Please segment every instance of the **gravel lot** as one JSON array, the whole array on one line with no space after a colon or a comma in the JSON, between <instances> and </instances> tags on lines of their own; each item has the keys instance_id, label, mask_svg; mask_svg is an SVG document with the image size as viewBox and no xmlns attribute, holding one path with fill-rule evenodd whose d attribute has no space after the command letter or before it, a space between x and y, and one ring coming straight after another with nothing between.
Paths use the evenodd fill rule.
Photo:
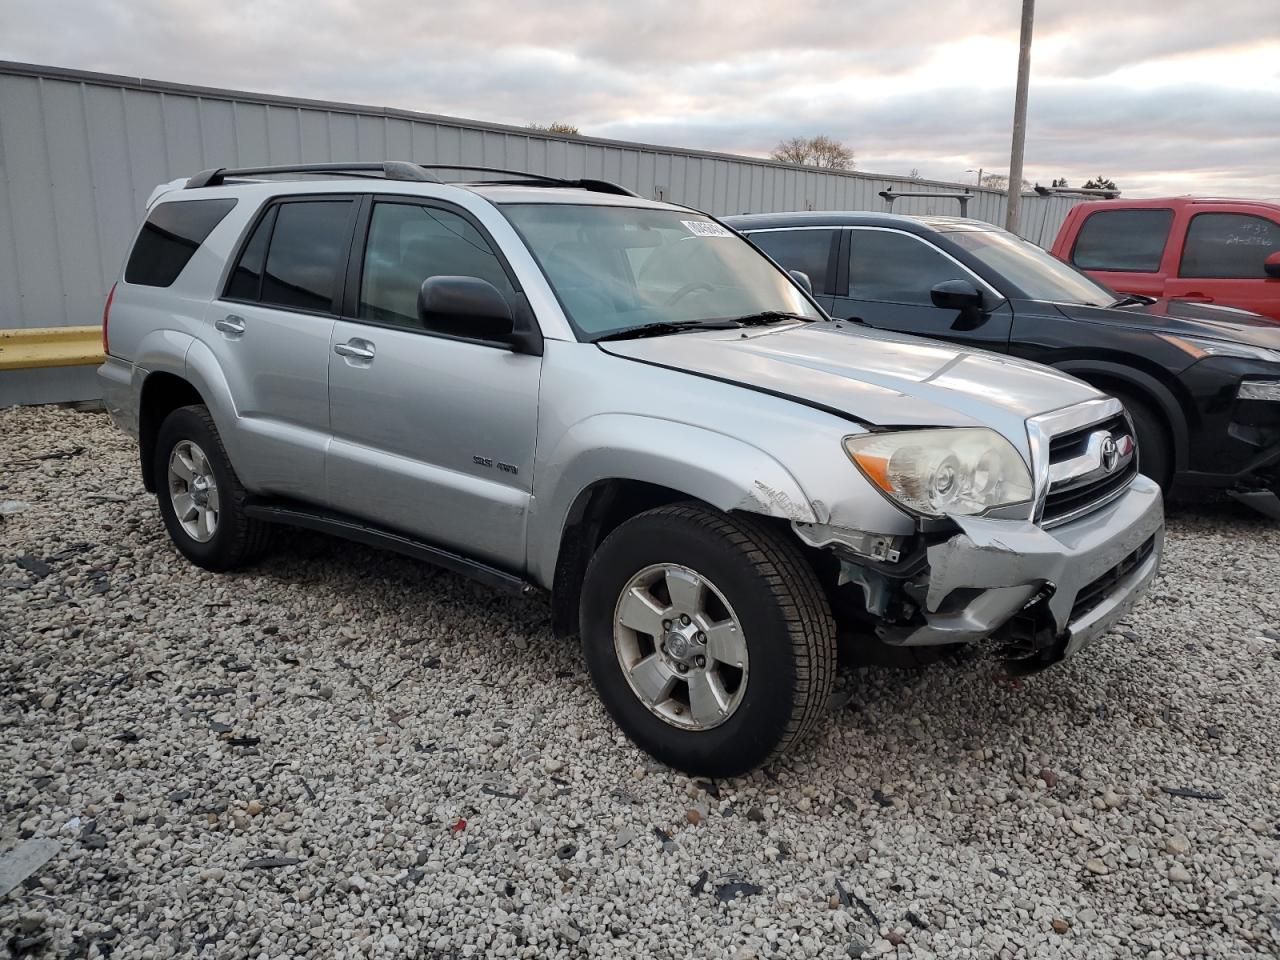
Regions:
<instances>
[{"instance_id":1,"label":"gravel lot","mask_svg":"<svg viewBox=\"0 0 1280 960\"><path fill-rule=\"evenodd\" d=\"M656 766L617 734L593 694L574 645L553 640L542 603L498 598L465 581L414 562L310 535L286 533L270 559L246 575L211 576L179 560L136 473L134 447L103 415L47 408L0 411L0 500L27 503L0 524L0 854L31 837L57 840L55 857L0 902L0 948L39 956L596 957L1076 957L1277 956L1280 945L1280 527L1229 507L1173 518L1164 574L1132 621L1065 666L1015 682L982 654L922 672L859 670L841 679L848 702L802 754L744 780L703 783Z\"/></svg>"}]
</instances>

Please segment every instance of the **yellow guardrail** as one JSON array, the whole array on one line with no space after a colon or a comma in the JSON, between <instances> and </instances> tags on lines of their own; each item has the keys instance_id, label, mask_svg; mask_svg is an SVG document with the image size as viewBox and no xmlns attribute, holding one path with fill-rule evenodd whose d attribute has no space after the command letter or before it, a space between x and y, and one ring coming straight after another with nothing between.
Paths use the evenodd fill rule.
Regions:
<instances>
[{"instance_id":1,"label":"yellow guardrail","mask_svg":"<svg viewBox=\"0 0 1280 960\"><path fill-rule=\"evenodd\" d=\"M100 364L104 358L102 347L102 329L100 325L17 329L0 329L0 370L8 370Z\"/></svg>"}]
</instances>

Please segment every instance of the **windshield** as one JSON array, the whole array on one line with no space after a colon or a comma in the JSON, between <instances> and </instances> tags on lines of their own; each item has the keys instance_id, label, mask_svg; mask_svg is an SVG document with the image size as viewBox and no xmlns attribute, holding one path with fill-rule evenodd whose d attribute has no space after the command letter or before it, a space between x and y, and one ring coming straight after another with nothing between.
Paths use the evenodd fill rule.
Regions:
<instances>
[{"instance_id":1,"label":"windshield","mask_svg":"<svg viewBox=\"0 0 1280 960\"><path fill-rule=\"evenodd\" d=\"M1106 306L1118 299L1112 291L1054 257L1035 244L1003 231L958 231L947 234L947 239L966 250L1013 286L1027 299Z\"/></svg>"},{"instance_id":2,"label":"windshield","mask_svg":"<svg viewBox=\"0 0 1280 960\"><path fill-rule=\"evenodd\" d=\"M688 211L555 203L551 204L506 204L500 208L522 236L546 276L580 339L589 341L616 332L654 324L670 323L688 325L773 312L792 314L816 320L824 317L793 282L745 240L703 215Z\"/></svg>"}]
</instances>

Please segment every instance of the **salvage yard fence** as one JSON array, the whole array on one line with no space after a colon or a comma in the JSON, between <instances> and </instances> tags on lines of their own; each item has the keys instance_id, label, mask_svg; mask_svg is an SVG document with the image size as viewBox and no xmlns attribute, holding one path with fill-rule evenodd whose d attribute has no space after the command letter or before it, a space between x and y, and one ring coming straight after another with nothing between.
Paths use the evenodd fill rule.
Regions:
<instances>
[{"instance_id":1,"label":"salvage yard fence","mask_svg":"<svg viewBox=\"0 0 1280 960\"><path fill-rule=\"evenodd\" d=\"M878 211L912 214L959 214L959 204L951 199L911 197L910 193L969 191L968 216L1003 225L1007 197L999 191L951 183L796 166L763 159L546 132L395 109L274 96L0 61L0 331L94 325L154 186L210 167L393 159L510 168L559 177L611 179L645 196L687 204L718 215L812 209ZM90 365L7 369L0 343L0 405L94 398L96 387ZM1051 242L1075 198L1025 196L1020 207L1020 234L1044 246ZM893 193L892 206L880 193Z\"/></svg>"}]
</instances>

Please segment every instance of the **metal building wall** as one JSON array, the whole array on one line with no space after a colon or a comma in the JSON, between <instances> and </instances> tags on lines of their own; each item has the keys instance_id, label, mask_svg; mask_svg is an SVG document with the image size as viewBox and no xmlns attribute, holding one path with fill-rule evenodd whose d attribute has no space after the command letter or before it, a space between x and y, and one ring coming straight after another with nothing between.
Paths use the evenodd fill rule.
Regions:
<instances>
[{"instance_id":1,"label":"metal building wall","mask_svg":"<svg viewBox=\"0 0 1280 960\"><path fill-rule=\"evenodd\" d=\"M681 202L719 215L804 209L887 210L879 192L956 190L956 185L858 173L829 172L763 160L582 137L560 137L518 128L382 108L274 97L0 61L0 329L95 323L154 185L210 167L317 161L409 159L421 162L481 164L567 177L593 177L617 181L641 194ZM1029 197L1022 202L1022 234L1042 244L1050 242L1073 200ZM995 191L975 188L968 215L1002 223L1006 197ZM942 199L895 200L892 212L955 214L957 203Z\"/></svg>"}]
</instances>

